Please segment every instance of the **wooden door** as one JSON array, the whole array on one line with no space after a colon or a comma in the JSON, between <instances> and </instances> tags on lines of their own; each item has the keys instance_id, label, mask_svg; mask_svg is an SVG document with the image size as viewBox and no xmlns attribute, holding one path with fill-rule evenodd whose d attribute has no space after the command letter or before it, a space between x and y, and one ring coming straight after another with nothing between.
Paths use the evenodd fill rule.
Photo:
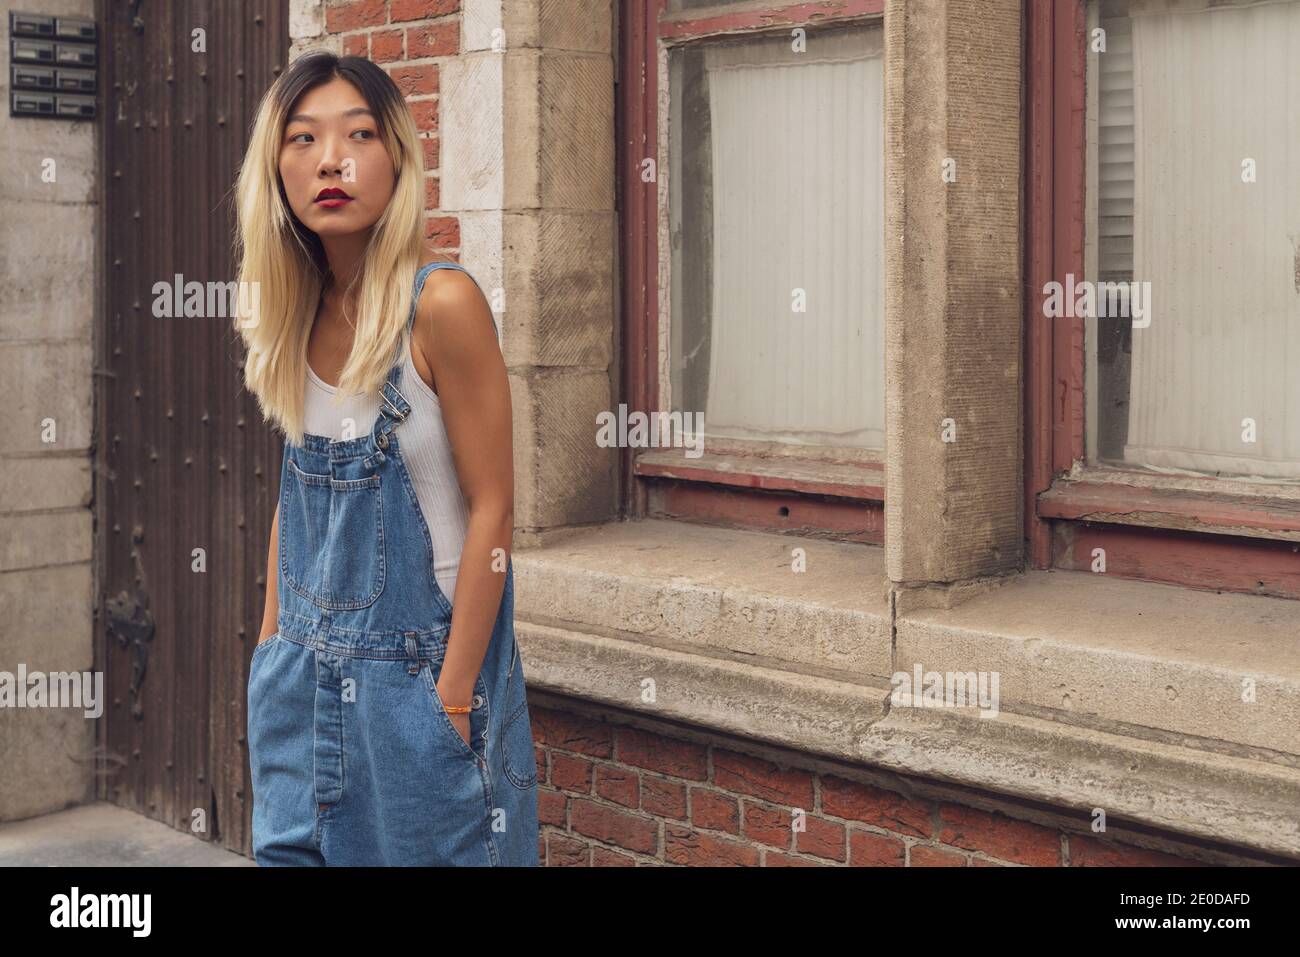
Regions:
<instances>
[{"instance_id":1,"label":"wooden door","mask_svg":"<svg viewBox=\"0 0 1300 957\"><path fill-rule=\"evenodd\" d=\"M264 425L253 399L241 389L239 340L226 316L166 317L156 284L227 282L235 280L233 187L258 99L288 62L287 3L270 0L98 0L96 15L101 25L101 287L96 336L96 666L105 672L106 707L99 728L99 796L231 849L248 853L251 802L245 734L246 666L260 629L264 601L268 537L278 489L281 443Z\"/></svg>"}]
</instances>

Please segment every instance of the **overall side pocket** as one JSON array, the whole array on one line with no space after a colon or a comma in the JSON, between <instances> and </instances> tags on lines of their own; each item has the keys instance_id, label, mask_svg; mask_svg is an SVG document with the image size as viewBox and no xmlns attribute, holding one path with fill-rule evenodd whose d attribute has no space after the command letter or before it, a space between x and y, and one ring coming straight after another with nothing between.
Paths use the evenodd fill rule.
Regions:
<instances>
[{"instance_id":1,"label":"overall side pocket","mask_svg":"<svg viewBox=\"0 0 1300 957\"><path fill-rule=\"evenodd\" d=\"M486 686L481 674L477 677L471 702L470 723L470 744L465 741L447 713L437 689L437 680L441 672L443 661L441 656L424 663L421 669L431 706L434 711L435 723L444 738L461 753L473 758L476 762L486 760L485 732L489 725L489 713Z\"/></svg>"},{"instance_id":2,"label":"overall side pocket","mask_svg":"<svg viewBox=\"0 0 1300 957\"><path fill-rule=\"evenodd\" d=\"M504 695L505 707L509 709L502 733L502 751L503 767L507 778L513 786L522 789L533 787L537 780L537 767L521 657L512 630L511 640L513 644L512 661L508 674Z\"/></svg>"}]
</instances>

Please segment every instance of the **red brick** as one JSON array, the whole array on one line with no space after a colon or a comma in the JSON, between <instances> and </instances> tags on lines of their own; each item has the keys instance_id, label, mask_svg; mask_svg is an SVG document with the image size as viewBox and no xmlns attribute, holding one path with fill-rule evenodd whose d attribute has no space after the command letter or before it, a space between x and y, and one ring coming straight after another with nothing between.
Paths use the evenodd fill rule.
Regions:
<instances>
[{"instance_id":1,"label":"red brick","mask_svg":"<svg viewBox=\"0 0 1300 957\"><path fill-rule=\"evenodd\" d=\"M1146 849L1117 844L1083 835L1067 835L1070 866L1197 866L1198 862L1180 857Z\"/></svg>"},{"instance_id":2,"label":"red brick","mask_svg":"<svg viewBox=\"0 0 1300 957\"><path fill-rule=\"evenodd\" d=\"M705 780L707 776L707 748L703 746L628 727L619 727L616 732L618 758L621 762L670 776L695 780Z\"/></svg>"},{"instance_id":3,"label":"red brick","mask_svg":"<svg viewBox=\"0 0 1300 957\"><path fill-rule=\"evenodd\" d=\"M900 833L930 839L933 831L931 809L927 804L910 799L891 791L832 776L824 776L821 780L821 812L826 815L858 821Z\"/></svg>"},{"instance_id":4,"label":"red brick","mask_svg":"<svg viewBox=\"0 0 1300 957\"><path fill-rule=\"evenodd\" d=\"M999 862L972 857L970 860L970 866L979 867L1007 867L1012 865Z\"/></svg>"},{"instance_id":5,"label":"red brick","mask_svg":"<svg viewBox=\"0 0 1300 957\"><path fill-rule=\"evenodd\" d=\"M439 169L440 156L440 139L436 136L430 136L421 139L423 150L423 158L426 171L433 171Z\"/></svg>"},{"instance_id":6,"label":"red brick","mask_svg":"<svg viewBox=\"0 0 1300 957\"><path fill-rule=\"evenodd\" d=\"M828 862L824 862L794 857L777 851L767 851L764 860L764 866L769 867L826 867L833 866Z\"/></svg>"},{"instance_id":7,"label":"red brick","mask_svg":"<svg viewBox=\"0 0 1300 957\"><path fill-rule=\"evenodd\" d=\"M770 762L726 749L715 748L713 755L714 774L712 783L724 789L811 811L814 803L812 774L801 770L785 770Z\"/></svg>"},{"instance_id":8,"label":"red brick","mask_svg":"<svg viewBox=\"0 0 1300 957\"><path fill-rule=\"evenodd\" d=\"M371 35L371 59L377 63L399 61L405 58L403 43L403 32L399 30L389 30L385 31L374 31Z\"/></svg>"},{"instance_id":9,"label":"red brick","mask_svg":"<svg viewBox=\"0 0 1300 957\"><path fill-rule=\"evenodd\" d=\"M534 750L535 763L537 768L538 781L543 784L548 783L548 762L547 758L548 752L542 745L535 745Z\"/></svg>"},{"instance_id":10,"label":"red brick","mask_svg":"<svg viewBox=\"0 0 1300 957\"><path fill-rule=\"evenodd\" d=\"M759 850L749 845L713 837L685 828L672 825L665 825L665 861L674 864L688 866L759 866Z\"/></svg>"},{"instance_id":11,"label":"red brick","mask_svg":"<svg viewBox=\"0 0 1300 957\"><path fill-rule=\"evenodd\" d=\"M425 196L426 209L433 210L439 209L440 203L440 179L436 176L426 176L425 183L426 198Z\"/></svg>"},{"instance_id":12,"label":"red brick","mask_svg":"<svg viewBox=\"0 0 1300 957\"><path fill-rule=\"evenodd\" d=\"M426 19L443 16L457 12L459 8L459 0L391 0L391 17L394 22Z\"/></svg>"},{"instance_id":13,"label":"red brick","mask_svg":"<svg viewBox=\"0 0 1300 957\"><path fill-rule=\"evenodd\" d=\"M548 787L539 787L537 794L539 824L548 824L560 827L566 827L566 813L568 800L565 795Z\"/></svg>"},{"instance_id":14,"label":"red brick","mask_svg":"<svg viewBox=\"0 0 1300 957\"><path fill-rule=\"evenodd\" d=\"M753 803L744 801L742 811L745 837L753 841L788 850L792 849L793 834L792 827L792 814L787 810L777 806Z\"/></svg>"},{"instance_id":15,"label":"red brick","mask_svg":"<svg viewBox=\"0 0 1300 957\"><path fill-rule=\"evenodd\" d=\"M404 96L435 94L439 92L439 69L437 64L420 64L416 65L405 65L393 68L388 73Z\"/></svg>"},{"instance_id":16,"label":"red brick","mask_svg":"<svg viewBox=\"0 0 1300 957\"><path fill-rule=\"evenodd\" d=\"M641 807L646 812L660 817L684 820L688 819L686 792L686 787L682 784L652 775L642 777L642 788Z\"/></svg>"},{"instance_id":17,"label":"red brick","mask_svg":"<svg viewBox=\"0 0 1300 957\"><path fill-rule=\"evenodd\" d=\"M434 132L438 131L439 101L437 98L428 100L408 101L408 105L418 130L422 132Z\"/></svg>"},{"instance_id":18,"label":"red brick","mask_svg":"<svg viewBox=\"0 0 1300 957\"><path fill-rule=\"evenodd\" d=\"M343 38L343 54L347 56L359 56L369 58L369 34L365 33L349 34Z\"/></svg>"},{"instance_id":19,"label":"red brick","mask_svg":"<svg viewBox=\"0 0 1300 957\"><path fill-rule=\"evenodd\" d=\"M597 839L603 842L646 854L655 854L658 846L658 822L651 818L632 814L591 800L575 799L571 803L570 821L573 832Z\"/></svg>"},{"instance_id":20,"label":"red brick","mask_svg":"<svg viewBox=\"0 0 1300 957\"><path fill-rule=\"evenodd\" d=\"M535 741L548 747L577 752L599 758L612 758L614 753L612 727L605 723L542 707L530 707L530 718ZM460 244L457 220L451 217L434 217L429 220L429 236L446 230L455 232L455 241L441 244L447 247L458 248Z\"/></svg>"},{"instance_id":21,"label":"red brick","mask_svg":"<svg viewBox=\"0 0 1300 957\"><path fill-rule=\"evenodd\" d=\"M966 858L951 851L924 845L915 845L910 850L910 867L966 867Z\"/></svg>"},{"instance_id":22,"label":"red brick","mask_svg":"<svg viewBox=\"0 0 1300 957\"><path fill-rule=\"evenodd\" d=\"M596 867L617 867L624 866L635 867L637 862L633 857L601 847L592 847L592 864Z\"/></svg>"},{"instance_id":23,"label":"red brick","mask_svg":"<svg viewBox=\"0 0 1300 957\"><path fill-rule=\"evenodd\" d=\"M739 802L734 796L704 788L691 788L691 821L697 827L719 830L738 835L740 831Z\"/></svg>"},{"instance_id":24,"label":"red brick","mask_svg":"<svg viewBox=\"0 0 1300 957\"><path fill-rule=\"evenodd\" d=\"M372 26L382 25L388 22L387 0L350 0L350 2L339 3L326 7L326 31L334 35Z\"/></svg>"},{"instance_id":25,"label":"red brick","mask_svg":"<svg viewBox=\"0 0 1300 957\"><path fill-rule=\"evenodd\" d=\"M584 842L559 834L552 833L548 837L548 854L546 862L547 866L590 866L591 847Z\"/></svg>"},{"instance_id":26,"label":"red brick","mask_svg":"<svg viewBox=\"0 0 1300 957\"><path fill-rule=\"evenodd\" d=\"M846 832L844 826L838 823L809 816L804 819L805 831L794 831L795 847L798 852L844 863L847 859Z\"/></svg>"},{"instance_id":27,"label":"red brick","mask_svg":"<svg viewBox=\"0 0 1300 957\"><path fill-rule=\"evenodd\" d=\"M406 40L409 59L417 59L425 57L450 56L459 54L460 24L455 20L451 20L406 29Z\"/></svg>"},{"instance_id":28,"label":"red brick","mask_svg":"<svg viewBox=\"0 0 1300 957\"><path fill-rule=\"evenodd\" d=\"M905 846L902 840L895 838L859 830L849 831L850 866L895 866L900 867L905 866Z\"/></svg>"},{"instance_id":29,"label":"red brick","mask_svg":"<svg viewBox=\"0 0 1300 957\"><path fill-rule=\"evenodd\" d=\"M1040 826L1011 819L999 814L956 805L944 804L939 809L940 823L939 842L968 850L982 851L994 858L1033 866L1061 866L1060 838L1056 832Z\"/></svg>"},{"instance_id":30,"label":"red brick","mask_svg":"<svg viewBox=\"0 0 1300 957\"><path fill-rule=\"evenodd\" d=\"M595 793L604 799L635 809L640 805L640 794L639 779L636 772L612 765L603 764L596 766L595 785Z\"/></svg>"},{"instance_id":31,"label":"red brick","mask_svg":"<svg viewBox=\"0 0 1300 957\"><path fill-rule=\"evenodd\" d=\"M551 783L555 788L587 794L591 793L593 762L585 758L558 753L552 753Z\"/></svg>"}]
</instances>

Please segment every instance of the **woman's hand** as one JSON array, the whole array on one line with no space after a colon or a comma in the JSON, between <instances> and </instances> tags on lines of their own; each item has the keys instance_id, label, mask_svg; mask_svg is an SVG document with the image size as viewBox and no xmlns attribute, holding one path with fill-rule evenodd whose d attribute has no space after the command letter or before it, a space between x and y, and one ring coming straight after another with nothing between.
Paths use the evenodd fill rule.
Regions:
<instances>
[{"instance_id":1,"label":"woman's hand","mask_svg":"<svg viewBox=\"0 0 1300 957\"><path fill-rule=\"evenodd\" d=\"M470 740L472 732L469 713L452 713L445 710L448 705L453 706L460 704L471 704L469 700L473 691L465 692L444 686L440 681L435 683L440 701L444 703L444 712L465 742L472 747Z\"/></svg>"}]
</instances>

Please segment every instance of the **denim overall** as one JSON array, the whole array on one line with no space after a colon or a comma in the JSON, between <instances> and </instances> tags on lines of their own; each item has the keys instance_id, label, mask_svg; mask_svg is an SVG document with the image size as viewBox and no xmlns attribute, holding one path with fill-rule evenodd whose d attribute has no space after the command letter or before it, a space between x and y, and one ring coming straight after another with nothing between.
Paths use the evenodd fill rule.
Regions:
<instances>
[{"instance_id":1,"label":"denim overall","mask_svg":"<svg viewBox=\"0 0 1300 957\"><path fill-rule=\"evenodd\" d=\"M252 848L258 865L414 865L537 866L538 860L537 776L523 669L513 630L513 565L507 560L504 593L471 701L469 745L444 710L436 688L448 642L452 608L435 580L432 540L403 459L399 431L412 408L399 390L402 363L399 357L385 379L379 416L366 436L338 441L308 433L300 447L286 441L281 474L277 633L255 647L247 686L248 743L253 789ZM427 274L455 264L431 263L418 270L408 330Z\"/></svg>"}]
</instances>

